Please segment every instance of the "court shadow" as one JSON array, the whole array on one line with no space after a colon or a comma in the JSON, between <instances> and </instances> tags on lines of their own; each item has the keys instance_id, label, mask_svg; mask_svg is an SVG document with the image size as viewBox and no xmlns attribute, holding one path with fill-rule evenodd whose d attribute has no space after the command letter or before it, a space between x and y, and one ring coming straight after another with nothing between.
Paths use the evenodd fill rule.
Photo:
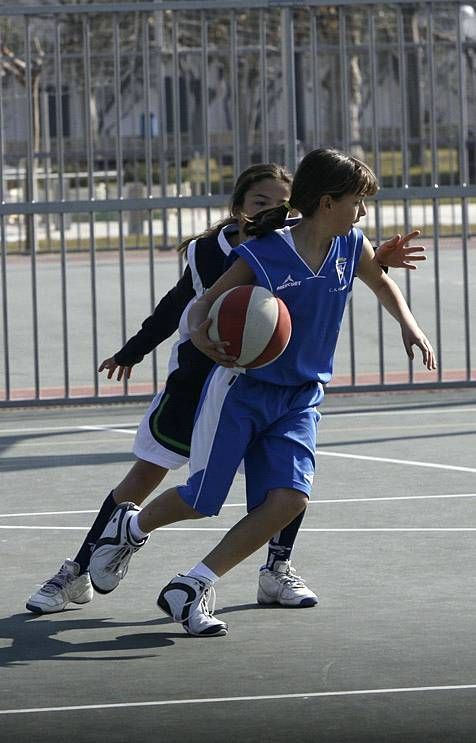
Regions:
<instances>
[{"instance_id":1,"label":"court shadow","mask_svg":"<svg viewBox=\"0 0 476 743\"><path fill-rule=\"evenodd\" d=\"M1 472L12 472L47 469L48 468L61 468L83 466L94 466L128 462L133 462L134 458L132 453L108 452L106 453L87 453L89 454L76 453L72 455L50 454L42 456L42 455L19 457L7 457L2 461Z\"/></svg>"},{"instance_id":2,"label":"court shadow","mask_svg":"<svg viewBox=\"0 0 476 743\"><path fill-rule=\"evenodd\" d=\"M251 603L249 604L244 604L227 606L214 611L214 615L219 615L238 612L247 611L260 610L258 611L275 610L286 610L291 607L284 607L277 604L263 605L255 603Z\"/></svg>"},{"instance_id":3,"label":"court shadow","mask_svg":"<svg viewBox=\"0 0 476 743\"><path fill-rule=\"evenodd\" d=\"M129 660L150 657L153 653L144 653L145 650L156 650L173 645L177 638L187 637L182 630L173 623L170 632L166 627L171 624L171 620L167 618L154 619L142 622L118 622L108 618L69 618L68 614L77 613L73 610L64 612L55 618L27 613L18 614L0 619L0 667L8 667L20 665L28 665L33 662L43 660L80 661ZM93 631L106 630L110 634L107 639L86 641L80 637L78 642L61 639L54 636L70 631L83 633L89 630ZM111 630L131 629L136 627L138 632L110 636ZM151 632L146 629L165 627L159 632ZM131 656L130 650L138 652ZM12 641L5 647L5 642Z\"/></svg>"}]
</instances>

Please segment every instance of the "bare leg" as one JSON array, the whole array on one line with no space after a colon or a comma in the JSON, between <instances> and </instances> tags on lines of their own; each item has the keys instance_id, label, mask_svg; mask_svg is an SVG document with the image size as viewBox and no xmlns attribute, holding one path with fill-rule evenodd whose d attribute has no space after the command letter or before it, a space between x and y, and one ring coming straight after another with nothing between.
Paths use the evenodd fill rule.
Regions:
<instances>
[{"instance_id":1,"label":"bare leg","mask_svg":"<svg viewBox=\"0 0 476 743\"><path fill-rule=\"evenodd\" d=\"M114 488L113 495L114 499L117 504L125 502L132 502L139 506L154 491L163 480L168 471L168 469L144 460L138 459L134 464L121 482Z\"/></svg>"},{"instance_id":2,"label":"bare leg","mask_svg":"<svg viewBox=\"0 0 476 743\"><path fill-rule=\"evenodd\" d=\"M84 573L89 567L91 551L103 532L117 504L130 501L139 506L160 483L167 473L167 469L144 460L138 459L131 468L124 478L103 503L89 531L73 560L80 565L80 574Z\"/></svg>"},{"instance_id":3,"label":"bare leg","mask_svg":"<svg viewBox=\"0 0 476 743\"><path fill-rule=\"evenodd\" d=\"M162 493L145 506L142 509L138 517L138 524L141 530L145 532L150 532L163 526L183 520L192 519L204 518L203 514L198 513L181 498L176 488L170 488Z\"/></svg>"},{"instance_id":4,"label":"bare leg","mask_svg":"<svg viewBox=\"0 0 476 743\"><path fill-rule=\"evenodd\" d=\"M252 511L228 531L219 544L204 558L203 563L213 571L216 575L221 576L245 559L268 541L275 533L283 528L307 507L308 498L304 493L295 490L277 489L270 492L262 505Z\"/></svg>"}]
</instances>

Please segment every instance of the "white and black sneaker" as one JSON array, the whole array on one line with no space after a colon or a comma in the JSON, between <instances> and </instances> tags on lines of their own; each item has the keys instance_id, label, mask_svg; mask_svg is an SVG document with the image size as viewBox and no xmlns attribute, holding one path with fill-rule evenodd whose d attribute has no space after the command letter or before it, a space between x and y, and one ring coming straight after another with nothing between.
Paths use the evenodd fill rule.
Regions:
<instances>
[{"instance_id":1,"label":"white and black sneaker","mask_svg":"<svg viewBox=\"0 0 476 743\"><path fill-rule=\"evenodd\" d=\"M222 636L227 634L228 626L227 624L213 617L215 602L215 590L211 585L204 581L188 576L179 575L174 578L162 589L157 600L158 606L176 622L182 623L185 630L189 635L206 637L215 636ZM211 600L212 606L208 607Z\"/></svg>"},{"instance_id":2,"label":"white and black sneaker","mask_svg":"<svg viewBox=\"0 0 476 743\"><path fill-rule=\"evenodd\" d=\"M127 573L130 560L133 554L141 548L148 540L148 536L139 542L133 539L129 526L132 516L140 510L134 503L127 502L118 505L112 514L101 536L96 543L91 556L89 569L92 585L97 592L105 594L114 590Z\"/></svg>"},{"instance_id":3,"label":"white and black sneaker","mask_svg":"<svg viewBox=\"0 0 476 743\"><path fill-rule=\"evenodd\" d=\"M58 572L44 583L37 592L31 595L27 600L26 607L29 611L39 614L59 612L65 609L68 603L82 604L90 602L93 597L93 590L88 572L79 575L80 565L72 560L66 559Z\"/></svg>"},{"instance_id":4,"label":"white and black sneaker","mask_svg":"<svg viewBox=\"0 0 476 743\"><path fill-rule=\"evenodd\" d=\"M315 606L318 602L318 598L314 592L306 586L303 579L297 575L295 570L291 566L289 560L275 561L273 571L265 567L261 568L259 575L257 602L263 605L277 604L285 607L302 608Z\"/></svg>"}]
</instances>

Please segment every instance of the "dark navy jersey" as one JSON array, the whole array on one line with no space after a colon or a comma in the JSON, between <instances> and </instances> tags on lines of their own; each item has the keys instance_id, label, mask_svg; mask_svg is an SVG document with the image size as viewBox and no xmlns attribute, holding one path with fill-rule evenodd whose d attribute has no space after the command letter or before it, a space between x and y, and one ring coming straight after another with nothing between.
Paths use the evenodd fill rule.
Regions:
<instances>
[{"instance_id":1,"label":"dark navy jersey","mask_svg":"<svg viewBox=\"0 0 476 743\"><path fill-rule=\"evenodd\" d=\"M180 319L190 302L215 283L225 270L225 262L232 248L227 238L237 232L237 226L232 224L225 227L215 236L192 240L187 249L188 264L178 283L164 296L156 307L152 315L145 319L139 332L130 338L121 350L116 353L114 357L118 365L131 366L142 361L145 355L170 336L179 328Z\"/></svg>"},{"instance_id":2,"label":"dark navy jersey","mask_svg":"<svg viewBox=\"0 0 476 743\"><path fill-rule=\"evenodd\" d=\"M286 227L259 239L252 240L237 247L235 252L244 259L255 273L257 284L268 289L285 302L291 315L292 325L291 339L285 351L277 360L263 368L246 370L246 374L271 383L285 385L300 385L310 381L329 382L332 374L333 359L343 315L353 282L362 250L363 234L359 229L354 228L345 236L334 237L320 269L315 273L297 252L290 228Z\"/></svg>"}]
</instances>

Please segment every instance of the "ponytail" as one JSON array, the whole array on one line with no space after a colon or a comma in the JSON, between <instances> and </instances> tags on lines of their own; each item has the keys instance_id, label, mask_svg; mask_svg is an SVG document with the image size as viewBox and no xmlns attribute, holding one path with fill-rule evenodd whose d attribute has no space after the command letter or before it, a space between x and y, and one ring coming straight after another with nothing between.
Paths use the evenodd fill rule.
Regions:
<instances>
[{"instance_id":1,"label":"ponytail","mask_svg":"<svg viewBox=\"0 0 476 743\"><path fill-rule=\"evenodd\" d=\"M233 216L230 216L213 225L198 235L187 237L176 249L178 253L185 254L189 245L191 240L195 240L217 236L224 227L231 224L237 224L238 222L237 218Z\"/></svg>"},{"instance_id":2,"label":"ponytail","mask_svg":"<svg viewBox=\"0 0 476 743\"><path fill-rule=\"evenodd\" d=\"M287 216L290 209L290 204L286 202L278 207L262 211L258 213L252 218L248 218L244 227L244 231L246 235L253 236L259 238L264 236L275 230L285 226Z\"/></svg>"}]
</instances>

